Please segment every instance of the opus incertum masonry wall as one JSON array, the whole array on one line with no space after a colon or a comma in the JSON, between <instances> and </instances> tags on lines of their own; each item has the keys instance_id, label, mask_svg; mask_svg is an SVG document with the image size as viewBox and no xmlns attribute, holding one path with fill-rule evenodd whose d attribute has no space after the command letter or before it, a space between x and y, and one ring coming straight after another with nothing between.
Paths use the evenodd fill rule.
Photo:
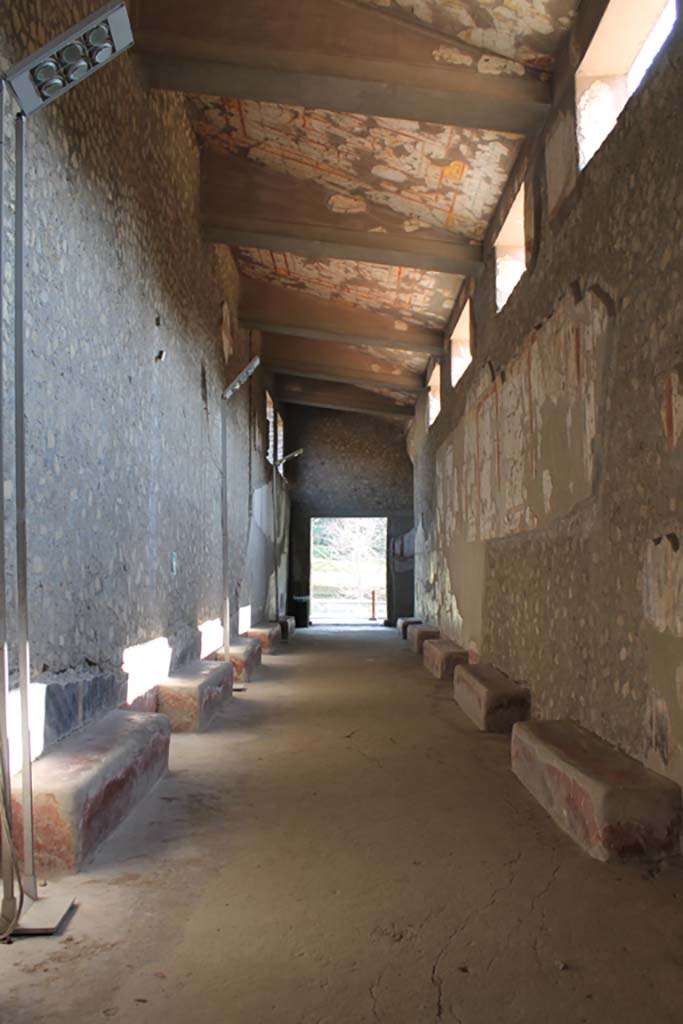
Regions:
<instances>
[{"instance_id":1,"label":"opus incertum masonry wall","mask_svg":"<svg viewBox=\"0 0 683 1024\"><path fill-rule=\"evenodd\" d=\"M238 275L229 249L207 245L200 237L198 148L181 95L146 92L128 55L123 57L30 120L27 172L27 332L28 506L32 659L34 675L92 668L120 679L123 649L162 636L194 656L197 624L221 615L221 561L220 394L248 356L250 338L237 327ZM244 388L228 407L232 606L236 617L239 603L251 604L255 618L264 614L272 565L272 521L263 436L266 415L254 399L261 389ZM91 2L39 4L15 0L0 27L0 52L4 69L92 11ZM12 427L11 278L5 277L5 419ZM11 435L6 453L5 510L12 517ZM10 115L6 127L10 174L13 163ZM11 216L6 217L8 261L12 252Z\"/></svg>"}]
</instances>

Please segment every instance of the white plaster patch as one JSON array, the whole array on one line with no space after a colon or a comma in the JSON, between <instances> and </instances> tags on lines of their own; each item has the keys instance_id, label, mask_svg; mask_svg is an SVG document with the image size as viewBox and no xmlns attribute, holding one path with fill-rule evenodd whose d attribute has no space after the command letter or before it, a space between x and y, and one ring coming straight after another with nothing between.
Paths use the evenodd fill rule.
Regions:
<instances>
[{"instance_id":1,"label":"white plaster patch","mask_svg":"<svg viewBox=\"0 0 683 1024\"><path fill-rule=\"evenodd\" d=\"M330 197L327 204L329 208L333 213L340 214L358 214L367 212L367 202L361 196L350 196L342 194L335 194Z\"/></svg>"},{"instance_id":2,"label":"white plaster patch","mask_svg":"<svg viewBox=\"0 0 683 1024\"><path fill-rule=\"evenodd\" d=\"M543 478L542 482L543 486L543 498L545 511L549 514L551 510L551 507L553 488L552 478L549 470L545 469L543 472Z\"/></svg>"},{"instance_id":3,"label":"white plaster patch","mask_svg":"<svg viewBox=\"0 0 683 1024\"><path fill-rule=\"evenodd\" d=\"M435 61L455 65L472 66L474 63L474 58L465 52L455 47L443 45L432 51L432 56Z\"/></svg>"},{"instance_id":4,"label":"white plaster patch","mask_svg":"<svg viewBox=\"0 0 683 1024\"><path fill-rule=\"evenodd\" d=\"M503 75L516 75L521 77L525 75L525 69L523 65L518 62L488 54L481 57L477 65L477 71L481 74L494 75L498 76Z\"/></svg>"},{"instance_id":5,"label":"white plaster patch","mask_svg":"<svg viewBox=\"0 0 683 1024\"><path fill-rule=\"evenodd\" d=\"M372 174L382 179L398 183L404 183L407 179L407 175L396 168L383 165L377 165L372 168Z\"/></svg>"},{"instance_id":6,"label":"white plaster patch","mask_svg":"<svg viewBox=\"0 0 683 1024\"><path fill-rule=\"evenodd\" d=\"M676 636L683 637L683 553L678 535L671 533L647 542L643 566L642 583L644 616L660 633L669 632Z\"/></svg>"}]
</instances>

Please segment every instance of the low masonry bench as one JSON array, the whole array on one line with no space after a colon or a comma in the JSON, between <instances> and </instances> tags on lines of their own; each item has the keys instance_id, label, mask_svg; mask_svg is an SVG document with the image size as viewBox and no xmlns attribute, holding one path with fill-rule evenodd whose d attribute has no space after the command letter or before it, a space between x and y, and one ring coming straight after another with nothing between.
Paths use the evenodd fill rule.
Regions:
<instances>
[{"instance_id":1,"label":"low masonry bench","mask_svg":"<svg viewBox=\"0 0 683 1024\"><path fill-rule=\"evenodd\" d=\"M273 653L279 647L281 640L281 625L277 622L253 627L246 631L246 637L259 640L264 653Z\"/></svg>"},{"instance_id":2,"label":"low masonry bench","mask_svg":"<svg viewBox=\"0 0 683 1024\"><path fill-rule=\"evenodd\" d=\"M571 720L526 722L515 725L512 735L511 756L513 772L558 825L594 858L603 861L644 860L660 859L679 852L682 814L680 786L648 769Z\"/></svg>"},{"instance_id":3,"label":"low masonry bench","mask_svg":"<svg viewBox=\"0 0 683 1024\"><path fill-rule=\"evenodd\" d=\"M516 682L490 664L465 665L459 664L454 671L454 698L464 712L481 731L493 733L509 733L515 723L527 720L530 715L531 699L530 690L526 685Z\"/></svg>"},{"instance_id":4,"label":"low masonry bench","mask_svg":"<svg viewBox=\"0 0 683 1024\"><path fill-rule=\"evenodd\" d=\"M407 630L410 625L414 625L421 624L422 620L414 617L402 617L397 619L396 629L403 640L407 638Z\"/></svg>"},{"instance_id":5,"label":"low masonry bench","mask_svg":"<svg viewBox=\"0 0 683 1024\"><path fill-rule=\"evenodd\" d=\"M197 660L180 667L158 686L157 709L168 717L173 732L198 732L207 728L224 701L232 695L233 667L231 661Z\"/></svg>"},{"instance_id":6,"label":"low masonry bench","mask_svg":"<svg viewBox=\"0 0 683 1024\"><path fill-rule=\"evenodd\" d=\"M407 638L409 647L414 653L421 654L425 640L430 639L438 639L440 636L440 630L434 626L414 623L408 626L407 631Z\"/></svg>"},{"instance_id":7,"label":"low masonry bench","mask_svg":"<svg viewBox=\"0 0 683 1024\"><path fill-rule=\"evenodd\" d=\"M278 621L280 626L281 634L281 639L283 643L288 643L294 636L296 629L296 621L294 616L281 616Z\"/></svg>"},{"instance_id":8,"label":"low masonry bench","mask_svg":"<svg viewBox=\"0 0 683 1024\"><path fill-rule=\"evenodd\" d=\"M466 664L468 660L468 654L466 650L457 644L447 639L426 639L423 645L423 663L426 669L437 679L451 681L456 667L461 664Z\"/></svg>"},{"instance_id":9,"label":"low masonry bench","mask_svg":"<svg viewBox=\"0 0 683 1024\"><path fill-rule=\"evenodd\" d=\"M233 672L233 680L232 687L233 691L244 690L247 684L257 669L261 665L262 655L261 643L258 639L240 638L230 642L229 657ZM224 649L221 647L210 656L213 661L224 661Z\"/></svg>"},{"instance_id":10,"label":"low masonry bench","mask_svg":"<svg viewBox=\"0 0 683 1024\"><path fill-rule=\"evenodd\" d=\"M165 715L113 710L58 744L33 763L34 836L37 871L41 874L57 874L76 871L167 771L170 735L170 725ZM12 807L16 846L21 851L23 840L21 793L21 773L13 778Z\"/></svg>"}]
</instances>

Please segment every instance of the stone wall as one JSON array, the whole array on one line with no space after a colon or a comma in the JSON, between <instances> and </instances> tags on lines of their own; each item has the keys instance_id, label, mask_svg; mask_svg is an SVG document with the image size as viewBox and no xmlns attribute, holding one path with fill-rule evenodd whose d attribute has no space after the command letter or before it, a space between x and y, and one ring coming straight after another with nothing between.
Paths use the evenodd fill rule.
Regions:
<instances>
[{"instance_id":1,"label":"stone wall","mask_svg":"<svg viewBox=\"0 0 683 1024\"><path fill-rule=\"evenodd\" d=\"M683 782L683 327L682 270L683 201L678 180L683 140L671 127L678 115L683 54L680 24L601 150L578 177L571 91L561 98L550 130L516 175L526 183L529 212L528 269L506 306L496 315L494 257L489 243L485 269L472 293L474 363L454 390L444 372L442 413L428 431L421 406L409 437L416 482L418 612L440 620L445 631L506 671L531 683L537 716L573 718L663 772Z\"/></svg>"},{"instance_id":2,"label":"stone wall","mask_svg":"<svg viewBox=\"0 0 683 1024\"><path fill-rule=\"evenodd\" d=\"M249 357L251 338L237 329L238 274L229 249L205 245L199 234L199 153L181 95L146 93L127 54L30 119L27 185L27 457L31 638L33 672L58 672L87 664L120 674L123 650L156 637L182 638L221 613L221 391ZM232 610L235 621L239 604L252 603L255 619L263 616L272 597L272 514L265 452L262 380L237 393L228 408L230 565L233 583ZM83 0L66 0L57 4L15 0L1 4L0 49L3 70L90 12L93 5ZM15 639L13 520L12 277L5 272L4 366L5 492L9 555L10 638ZM6 239L12 255L11 192L8 188ZM13 167L11 116L5 127L10 174Z\"/></svg>"}]
</instances>

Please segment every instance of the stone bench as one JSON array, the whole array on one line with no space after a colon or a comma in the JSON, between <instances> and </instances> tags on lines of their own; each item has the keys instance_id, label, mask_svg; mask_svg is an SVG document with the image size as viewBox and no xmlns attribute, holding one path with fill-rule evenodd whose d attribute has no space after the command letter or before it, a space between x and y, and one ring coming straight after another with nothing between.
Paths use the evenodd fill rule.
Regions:
<instances>
[{"instance_id":1,"label":"stone bench","mask_svg":"<svg viewBox=\"0 0 683 1024\"><path fill-rule=\"evenodd\" d=\"M172 732L198 732L207 728L225 699L232 695L233 670L232 663L213 660L197 660L183 666L157 686L157 710L168 717Z\"/></svg>"},{"instance_id":2,"label":"stone bench","mask_svg":"<svg viewBox=\"0 0 683 1024\"><path fill-rule=\"evenodd\" d=\"M397 619L396 627L400 637L403 639L407 639L407 628L411 625L421 624L422 620L414 617L402 617Z\"/></svg>"},{"instance_id":3,"label":"stone bench","mask_svg":"<svg viewBox=\"0 0 683 1024\"><path fill-rule=\"evenodd\" d=\"M279 622L252 627L246 632L246 636L251 639L260 640L263 653L273 653L279 647L281 640L281 628Z\"/></svg>"},{"instance_id":4,"label":"stone bench","mask_svg":"<svg viewBox=\"0 0 683 1024\"><path fill-rule=\"evenodd\" d=\"M438 639L440 636L440 630L434 626L414 623L408 626L406 636L410 650L417 654L421 654L425 640L430 639Z\"/></svg>"},{"instance_id":5,"label":"stone bench","mask_svg":"<svg viewBox=\"0 0 683 1024\"><path fill-rule=\"evenodd\" d=\"M232 687L233 691L243 691L255 672L261 664L262 656L261 644L258 639L242 638L231 641L229 655L233 671L233 680ZM224 649L221 647L210 656L211 661L224 661Z\"/></svg>"},{"instance_id":6,"label":"stone bench","mask_svg":"<svg viewBox=\"0 0 683 1024\"><path fill-rule=\"evenodd\" d=\"M41 874L58 874L76 871L167 771L170 734L170 724L164 715L114 710L58 744L33 764L34 836L37 871ZM13 824L17 849L22 850L23 835L21 797L21 773L13 778L12 789Z\"/></svg>"},{"instance_id":7,"label":"stone bench","mask_svg":"<svg viewBox=\"0 0 683 1024\"><path fill-rule=\"evenodd\" d=\"M437 680L447 680L452 681L455 669L458 665L468 663L468 653L464 648L447 639L426 639L423 645L423 665Z\"/></svg>"},{"instance_id":8,"label":"stone bench","mask_svg":"<svg viewBox=\"0 0 683 1024\"><path fill-rule=\"evenodd\" d=\"M294 616L281 616L278 621L280 626L281 634L281 639L283 643L287 643L291 641L296 631L296 621Z\"/></svg>"},{"instance_id":9,"label":"stone bench","mask_svg":"<svg viewBox=\"0 0 683 1024\"><path fill-rule=\"evenodd\" d=\"M558 825L594 858L602 861L645 860L659 859L679 852L681 827L681 790L678 785L657 774L572 721L525 721L514 726L511 743L512 771Z\"/></svg>"},{"instance_id":10,"label":"stone bench","mask_svg":"<svg viewBox=\"0 0 683 1024\"><path fill-rule=\"evenodd\" d=\"M508 733L516 722L524 721L529 718L531 703L530 691L528 687L511 679L493 666L488 664L462 665L456 667L454 675L454 698L464 712L481 731L493 733Z\"/></svg>"}]
</instances>

